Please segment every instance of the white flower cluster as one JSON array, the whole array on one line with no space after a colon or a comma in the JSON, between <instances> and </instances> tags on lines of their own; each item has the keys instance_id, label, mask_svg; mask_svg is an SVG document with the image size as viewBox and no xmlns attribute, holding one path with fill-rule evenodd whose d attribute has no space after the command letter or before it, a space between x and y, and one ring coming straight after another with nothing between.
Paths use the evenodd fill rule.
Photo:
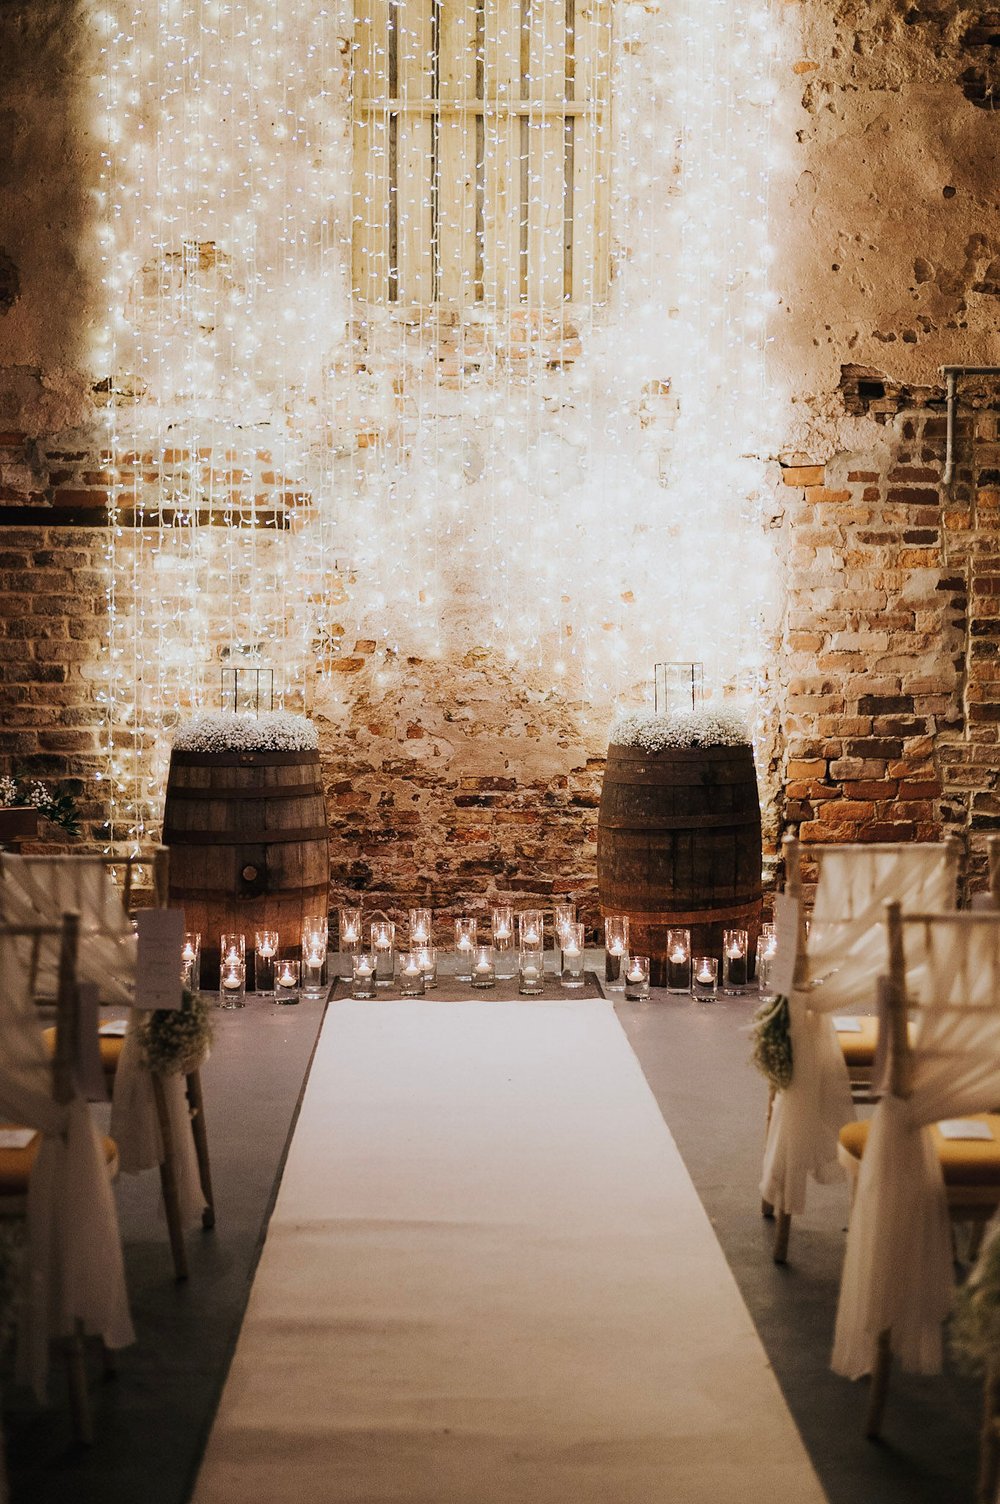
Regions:
<instances>
[{"instance_id":1,"label":"white flower cluster","mask_svg":"<svg viewBox=\"0 0 1000 1504\"><path fill-rule=\"evenodd\" d=\"M229 712L203 712L193 717L178 728L173 741L173 748L180 751L215 752L235 751L256 752L311 750L318 748L318 733L314 724L304 717L283 711L273 711L259 716Z\"/></svg>"},{"instance_id":2,"label":"white flower cluster","mask_svg":"<svg viewBox=\"0 0 1000 1504\"><path fill-rule=\"evenodd\" d=\"M612 726L609 739L612 745L639 747L651 753L667 749L717 745L728 746L748 745L750 740L746 723L738 712L709 708L689 711L664 714L642 711L619 714Z\"/></svg>"},{"instance_id":3,"label":"white flower cluster","mask_svg":"<svg viewBox=\"0 0 1000 1504\"><path fill-rule=\"evenodd\" d=\"M13 778L5 775L0 778L0 805L5 806L12 806L16 804L17 800L17 786Z\"/></svg>"}]
</instances>

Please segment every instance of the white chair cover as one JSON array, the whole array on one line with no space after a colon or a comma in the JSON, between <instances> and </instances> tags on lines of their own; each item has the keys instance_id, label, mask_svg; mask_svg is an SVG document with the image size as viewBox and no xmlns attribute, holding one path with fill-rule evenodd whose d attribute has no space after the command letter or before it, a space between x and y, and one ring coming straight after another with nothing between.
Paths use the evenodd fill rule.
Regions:
<instances>
[{"instance_id":1,"label":"white chair cover","mask_svg":"<svg viewBox=\"0 0 1000 1504\"><path fill-rule=\"evenodd\" d=\"M877 1337L891 1328L891 1348L906 1371L937 1373L941 1365L942 1323L950 1308L953 1291L952 1245L944 1180L928 1126L941 1119L989 1110L1000 1104L1000 923L996 916L963 915L903 927L907 950L917 941L927 958L926 1000L920 1007L912 1052L912 1093L906 1100L888 1095L877 1106L861 1163L849 1230L836 1324L832 1367L836 1373L855 1379L871 1371Z\"/></svg>"},{"instance_id":2,"label":"white chair cover","mask_svg":"<svg viewBox=\"0 0 1000 1504\"><path fill-rule=\"evenodd\" d=\"M70 856L23 856L4 854L0 871L0 907L9 923L44 922L54 924L63 913L74 911L80 914L79 980L97 984L101 1001L128 1007L133 1001L136 941L132 926L110 874L98 859ZM38 996L55 997L59 942L47 939L42 943L36 989ZM26 899L34 912L29 919L23 905Z\"/></svg>"},{"instance_id":3,"label":"white chair cover","mask_svg":"<svg viewBox=\"0 0 1000 1504\"><path fill-rule=\"evenodd\" d=\"M86 1333L100 1336L111 1350L124 1347L134 1340L126 1290L116 1210L102 1144L86 1102L77 1095L67 1106L54 1102L51 1086L51 1067L38 1024L28 969L31 943L0 934L0 973L4 984L0 1000L0 1114L44 1135L29 1182L27 1224L26 1289L19 1324L18 1377L31 1385L40 1401L45 1401L49 1339L73 1334L78 1320Z\"/></svg>"},{"instance_id":4,"label":"white chair cover","mask_svg":"<svg viewBox=\"0 0 1000 1504\"><path fill-rule=\"evenodd\" d=\"M906 848L850 845L821 848L819 879L805 955L805 979L789 998L793 1079L774 1101L764 1156L760 1194L778 1210L795 1215L804 1211L808 1175L825 1184L844 1176L837 1159L838 1130L854 1116L848 1073L831 1015L855 1006L875 1010L877 978L886 968L885 904L897 899L905 911L939 911L954 908L957 871L956 853L946 844L915 844Z\"/></svg>"},{"instance_id":5,"label":"white chair cover","mask_svg":"<svg viewBox=\"0 0 1000 1504\"><path fill-rule=\"evenodd\" d=\"M137 944L133 928L107 868L95 858L67 856L13 856L4 854L0 887L0 912L9 923L57 923L63 912L74 910L80 913L79 980L98 984L102 1001L131 1007L135 995ZM163 1141L155 1108L151 1078L139 1054L132 1018L115 1077L110 1131L118 1146L120 1170L132 1174L160 1166L164 1157ZM164 1094L170 1123L181 1216L185 1225L197 1225L204 1207L182 1076L164 1077ZM35 990L42 996L55 996L58 964L58 942L45 941Z\"/></svg>"}]
</instances>

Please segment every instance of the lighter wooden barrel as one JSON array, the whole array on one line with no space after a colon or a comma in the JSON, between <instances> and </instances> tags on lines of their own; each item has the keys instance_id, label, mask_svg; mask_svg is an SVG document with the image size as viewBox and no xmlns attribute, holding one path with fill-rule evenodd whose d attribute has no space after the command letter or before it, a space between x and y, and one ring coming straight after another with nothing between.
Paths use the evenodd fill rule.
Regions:
<instances>
[{"instance_id":1,"label":"lighter wooden barrel","mask_svg":"<svg viewBox=\"0 0 1000 1504\"><path fill-rule=\"evenodd\" d=\"M652 979L657 986L665 983L666 933L669 928L690 928L693 954L721 956L724 929L747 929L752 958L761 921L762 877L761 816L752 750L748 745L669 748L657 752L613 744L609 747L598 817L597 862L599 896L604 914L626 914L630 922L630 950L650 955Z\"/></svg>"},{"instance_id":2,"label":"lighter wooden barrel","mask_svg":"<svg viewBox=\"0 0 1000 1504\"><path fill-rule=\"evenodd\" d=\"M170 899L184 908L186 927L202 934L203 986L217 985L220 934L231 931L244 933L250 954L256 929L278 930L282 948L298 947L303 919L312 914L327 915L329 902L329 859L326 811L318 751L250 752L174 751L170 755L162 838L170 850Z\"/></svg>"}]
</instances>

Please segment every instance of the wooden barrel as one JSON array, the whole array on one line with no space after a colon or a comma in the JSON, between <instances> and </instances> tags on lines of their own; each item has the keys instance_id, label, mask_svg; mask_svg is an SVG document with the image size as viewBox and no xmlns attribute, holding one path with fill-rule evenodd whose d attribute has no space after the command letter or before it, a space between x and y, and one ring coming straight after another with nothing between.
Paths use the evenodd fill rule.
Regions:
<instances>
[{"instance_id":1,"label":"wooden barrel","mask_svg":"<svg viewBox=\"0 0 1000 1504\"><path fill-rule=\"evenodd\" d=\"M202 986L218 985L219 935L230 930L245 934L249 958L256 929L278 930L281 948L299 946L303 918L312 914L327 915L329 902L329 862L327 822L318 751L214 752L173 750L170 758L162 837L170 851L169 898L184 908L187 928L202 935Z\"/></svg>"},{"instance_id":2,"label":"wooden barrel","mask_svg":"<svg viewBox=\"0 0 1000 1504\"><path fill-rule=\"evenodd\" d=\"M666 930L673 927L691 929L692 954L714 955L721 960L724 929L743 928L749 932L751 965L761 921L762 878L761 816L751 746L714 745L649 751L637 746L610 745L598 816L597 859L599 897L604 914L626 914L630 921L630 947L636 954L650 954L653 984L665 985Z\"/></svg>"}]
</instances>

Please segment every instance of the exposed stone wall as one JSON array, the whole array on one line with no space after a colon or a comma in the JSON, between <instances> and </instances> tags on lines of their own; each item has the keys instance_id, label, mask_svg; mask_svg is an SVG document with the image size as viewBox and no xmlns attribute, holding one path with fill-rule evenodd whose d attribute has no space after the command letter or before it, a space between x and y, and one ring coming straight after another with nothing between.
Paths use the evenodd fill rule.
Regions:
<instances>
[{"instance_id":1,"label":"exposed stone wall","mask_svg":"<svg viewBox=\"0 0 1000 1504\"><path fill-rule=\"evenodd\" d=\"M777 142L787 162L771 202L778 310L770 371L783 434L774 490L787 592L781 655L771 669L780 715L761 772L769 829L794 826L808 839L932 839L951 828L969 835L971 879L981 884L986 834L1000 827L1000 441L1000 388L981 381L961 384L955 484L943 488L945 409L940 365L999 361L1000 227L995 200L999 13L959 0L791 0L782 7L787 50L779 85L783 112ZM92 236L98 156L80 100L95 66L88 10L33 0L3 8L0 23L0 564L3 582L0 765L77 779L89 840L103 839L100 665L106 642L103 510L110 485L130 486L135 476L108 472L100 392L85 372L101 304L100 266L80 248ZM605 721L526 672L469 648L451 662L406 658L371 638L347 610L310 704L320 724L333 832L333 901L362 891L370 903L398 909L417 897L447 908L503 892L536 896L573 891L595 915L594 835ZM305 494L263 461L230 486L273 498L275 522ZM469 334L440 342L444 389L476 374L483 354ZM675 415L667 370L638 418L666 456ZM581 353L576 327L545 335L555 366ZM356 449L384 441L357 398ZM336 379L354 383L361 373L350 330ZM137 471L149 476L152 457L136 455Z\"/></svg>"}]
</instances>

